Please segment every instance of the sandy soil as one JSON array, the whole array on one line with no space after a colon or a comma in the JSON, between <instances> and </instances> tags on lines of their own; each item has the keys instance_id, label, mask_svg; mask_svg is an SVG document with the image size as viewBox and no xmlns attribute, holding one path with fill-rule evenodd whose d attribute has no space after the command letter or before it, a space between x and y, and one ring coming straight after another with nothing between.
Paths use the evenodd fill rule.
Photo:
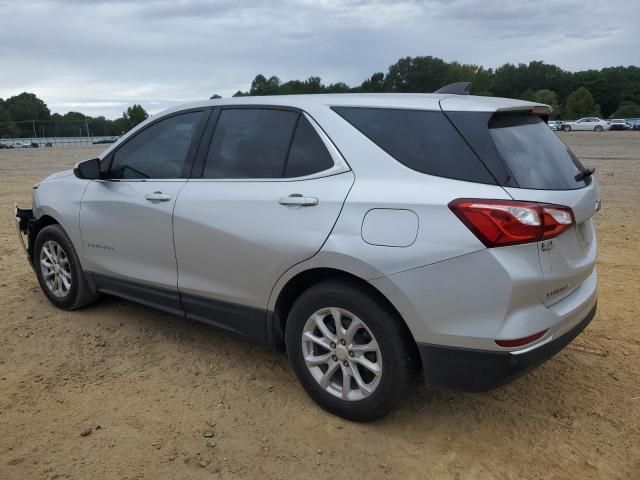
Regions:
<instances>
[{"instance_id":1,"label":"sandy soil","mask_svg":"<svg viewBox=\"0 0 640 480\"><path fill-rule=\"evenodd\" d=\"M633 132L575 133L562 135L586 163L596 165L605 210L598 216L600 292L599 312L588 329L551 361L509 386L484 394L460 394L415 388L398 411L379 422L363 425L346 422L319 410L298 385L284 357L219 330L110 297L85 310L65 313L51 306L40 291L35 276L19 252L11 218L13 200L29 204L31 185L47 174L97 154L101 148L80 148L0 151L0 423L0 479L73 478L314 478L577 479L640 479L640 463L640 133Z\"/></svg>"}]
</instances>

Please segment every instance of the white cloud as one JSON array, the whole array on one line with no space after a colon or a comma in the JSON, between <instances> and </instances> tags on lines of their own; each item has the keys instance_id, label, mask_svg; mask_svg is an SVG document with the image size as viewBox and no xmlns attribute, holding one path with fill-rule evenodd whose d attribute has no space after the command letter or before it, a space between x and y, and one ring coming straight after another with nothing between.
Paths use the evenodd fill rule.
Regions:
<instances>
[{"instance_id":1,"label":"white cloud","mask_svg":"<svg viewBox=\"0 0 640 480\"><path fill-rule=\"evenodd\" d=\"M401 56L429 55L492 67L508 62L516 63L542 60L572 70L618 65L640 64L640 55L636 42L639 35L640 2L629 0L612 3L581 0L510 2L487 0L366 1L362 0L224 0L213 2L201 0L165 0L129 1L37 0L18 2L0 0L0 18L4 19L0 33L0 98L31 90L46 101L53 111L76 109L92 115L118 116L126 105L137 102L154 112L179 102L208 97L214 93L229 96L238 89L247 89L255 74L277 75L284 80L318 75L326 82L344 81L356 85L376 71L384 71Z\"/></svg>"}]
</instances>

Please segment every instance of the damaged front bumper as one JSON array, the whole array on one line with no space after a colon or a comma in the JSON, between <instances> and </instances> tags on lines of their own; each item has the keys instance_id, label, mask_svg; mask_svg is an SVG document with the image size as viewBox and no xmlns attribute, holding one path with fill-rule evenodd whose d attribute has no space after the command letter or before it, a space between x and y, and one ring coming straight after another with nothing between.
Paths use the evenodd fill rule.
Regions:
<instances>
[{"instance_id":1,"label":"damaged front bumper","mask_svg":"<svg viewBox=\"0 0 640 480\"><path fill-rule=\"evenodd\" d=\"M17 234L19 241L26 256L33 268L32 256L30 251L31 247L30 230L35 221L32 209L20 209L16 203L15 206L15 211L14 220Z\"/></svg>"}]
</instances>

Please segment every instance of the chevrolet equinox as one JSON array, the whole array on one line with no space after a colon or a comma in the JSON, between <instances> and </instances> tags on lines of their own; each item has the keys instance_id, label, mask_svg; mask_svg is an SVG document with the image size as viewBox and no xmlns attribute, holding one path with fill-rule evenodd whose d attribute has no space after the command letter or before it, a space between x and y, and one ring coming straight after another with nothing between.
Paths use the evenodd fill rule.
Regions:
<instances>
[{"instance_id":1,"label":"chevrolet equinox","mask_svg":"<svg viewBox=\"0 0 640 480\"><path fill-rule=\"evenodd\" d=\"M601 203L593 174L547 126L550 107L521 100L446 94L355 94L252 97L202 101L166 110L137 126L96 158L79 163L76 168L51 175L34 187L32 209L16 209L17 232L44 293L56 307L71 310L88 305L104 292L235 332L286 350L295 374L309 395L328 412L362 422L383 416L401 401L416 369L422 370L426 384L476 392L500 386L555 354L583 330L595 315L597 295L595 217Z\"/></svg>"}]
</instances>

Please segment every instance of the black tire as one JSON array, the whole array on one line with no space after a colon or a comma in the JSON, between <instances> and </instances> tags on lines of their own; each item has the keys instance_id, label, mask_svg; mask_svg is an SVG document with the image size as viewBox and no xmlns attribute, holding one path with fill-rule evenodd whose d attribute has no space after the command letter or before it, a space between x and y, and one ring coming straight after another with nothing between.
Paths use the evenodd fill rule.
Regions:
<instances>
[{"instance_id":1,"label":"black tire","mask_svg":"<svg viewBox=\"0 0 640 480\"><path fill-rule=\"evenodd\" d=\"M571 126L569 125L563 125L562 128L563 131L566 132L570 132L571 130Z\"/></svg>"},{"instance_id":2,"label":"black tire","mask_svg":"<svg viewBox=\"0 0 640 480\"><path fill-rule=\"evenodd\" d=\"M599 125L598 125L594 127L594 131L597 132L601 132L603 131L603 127Z\"/></svg>"},{"instance_id":3,"label":"black tire","mask_svg":"<svg viewBox=\"0 0 640 480\"><path fill-rule=\"evenodd\" d=\"M33 260L36 273L41 289L50 302L59 308L67 310L74 310L88 305L94 302L98 299L99 295L90 289L83 272L81 266L79 259L71 241L64 230L60 225L55 224L44 227L38 234L34 243L34 256ZM40 259L43 246L49 241L53 241L61 247L68 261L69 267L68 269L71 276L71 285L66 294L62 296L56 296L46 283L45 281Z\"/></svg>"},{"instance_id":4,"label":"black tire","mask_svg":"<svg viewBox=\"0 0 640 480\"><path fill-rule=\"evenodd\" d=\"M370 294L367 289L345 281L326 281L309 288L295 302L289 314L285 334L287 352L295 374L306 391L321 407L333 414L349 420L362 422L374 420L384 416L397 406L404 397L414 370L415 360L414 356L415 346L397 314L375 295ZM305 363L302 342L302 336L306 322L316 311L330 307L336 307L351 312L361 320L372 333L380 349L382 371L380 379L375 390L366 397L358 400L344 400L326 391L313 376Z\"/></svg>"}]
</instances>

